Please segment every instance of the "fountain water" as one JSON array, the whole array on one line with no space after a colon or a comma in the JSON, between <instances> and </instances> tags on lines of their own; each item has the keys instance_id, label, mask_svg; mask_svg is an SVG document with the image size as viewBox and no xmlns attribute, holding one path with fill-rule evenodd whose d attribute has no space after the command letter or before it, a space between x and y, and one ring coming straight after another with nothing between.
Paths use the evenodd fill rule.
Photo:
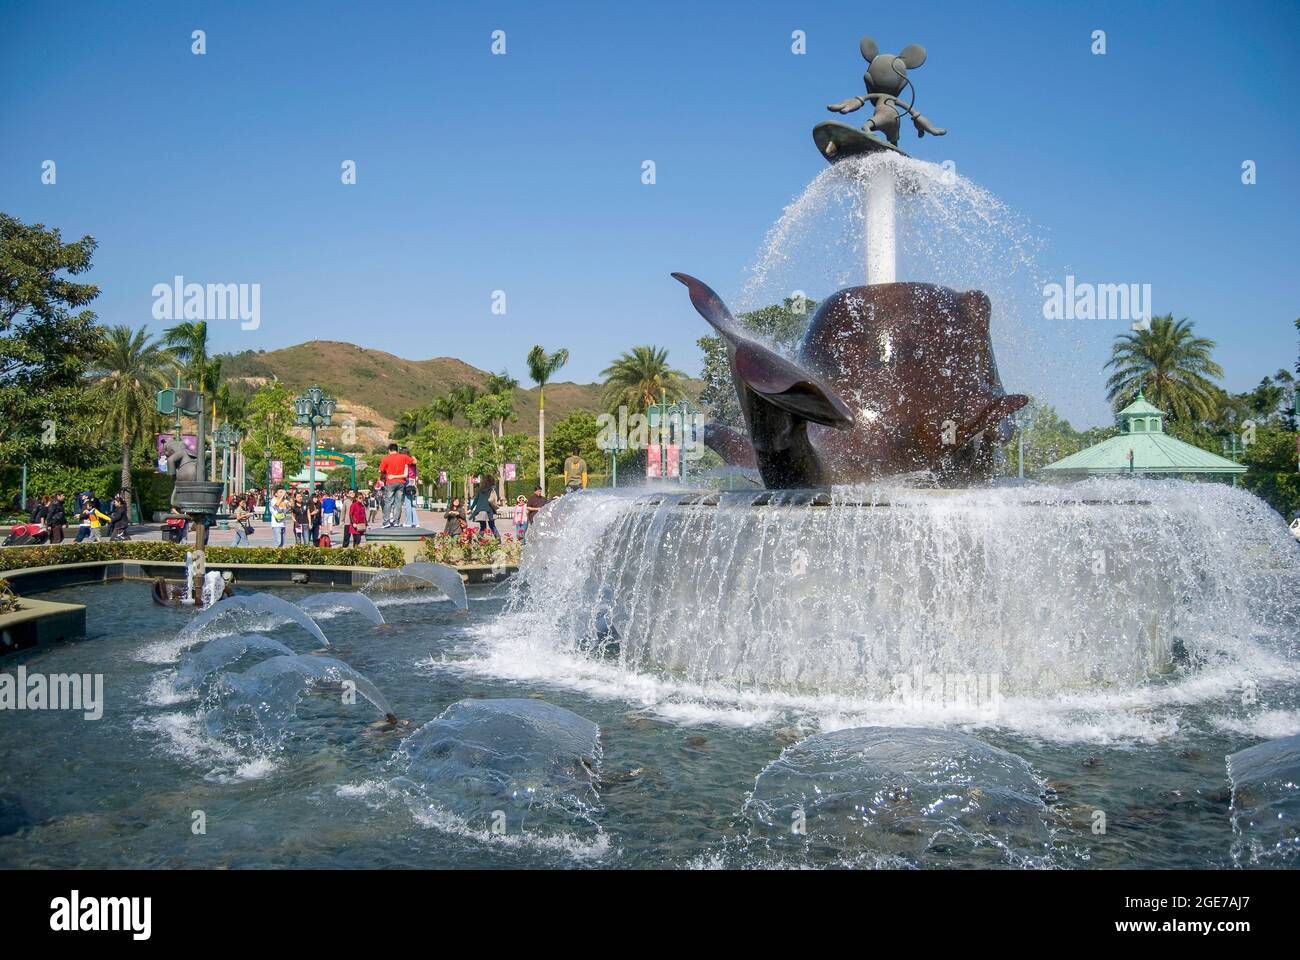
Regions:
<instances>
[{"instance_id":1,"label":"fountain water","mask_svg":"<svg viewBox=\"0 0 1300 960\"><path fill-rule=\"evenodd\" d=\"M384 617L372 599L363 593L355 592L331 591L310 596L297 604L301 610L315 612L317 616L337 613L346 610L350 610L364 617L377 626L385 624Z\"/></svg>"},{"instance_id":2,"label":"fountain water","mask_svg":"<svg viewBox=\"0 0 1300 960\"><path fill-rule=\"evenodd\" d=\"M172 639L148 646L139 656L154 662L173 662L181 651L205 639L211 625L228 619L241 620L248 626L258 621L260 615L262 620L296 622L317 640L322 648L329 647L330 642L314 619L295 604L269 593L259 593L228 598L200 612Z\"/></svg>"},{"instance_id":3,"label":"fountain water","mask_svg":"<svg viewBox=\"0 0 1300 960\"><path fill-rule=\"evenodd\" d=\"M399 569L385 571L372 578L362 590L363 595L395 586L401 586L404 581L415 580L422 581L435 587L454 603L461 612L467 611L468 602L463 580L459 572L450 566L424 561L410 562Z\"/></svg>"},{"instance_id":4,"label":"fountain water","mask_svg":"<svg viewBox=\"0 0 1300 960\"><path fill-rule=\"evenodd\" d=\"M244 656L249 651L268 652L279 655L293 656L294 651L282 642L258 634L246 634L214 638L196 650L181 656L178 669L172 685L178 691L195 689L211 674Z\"/></svg>"},{"instance_id":5,"label":"fountain water","mask_svg":"<svg viewBox=\"0 0 1300 960\"><path fill-rule=\"evenodd\" d=\"M1293 636L1300 621L1300 559L1281 519L1251 494L1220 485L1136 480L1087 482L1064 488L1018 487L939 491L897 485L713 496L627 493L567 499L554 504L531 538L513 593L514 630L568 653L596 653L626 672L764 690L841 695L878 701L983 696L1050 697L1068 691L1111 691L1143 685L1179 665L1206 671L1266 669L1295 655L1281 636Z\"/></svg>"}]
</instances>

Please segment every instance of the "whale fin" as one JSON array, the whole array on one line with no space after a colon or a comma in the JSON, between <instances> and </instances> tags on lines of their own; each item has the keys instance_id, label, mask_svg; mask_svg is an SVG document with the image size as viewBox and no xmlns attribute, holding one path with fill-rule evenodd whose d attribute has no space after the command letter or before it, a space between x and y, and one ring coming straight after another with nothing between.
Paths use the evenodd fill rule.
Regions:
<instances>
[{"instance_id":1,"label":"whale fin","mask_svg":"<svg viewBox=\"0 0 1300 960\"><path fill-rule=\"evenodd\" d=\"M687 286L692 303L700 314L720 333L730 347L733 372L744 385L761 399L800 419L841 429L850 429L854 421L852 412L841 398L815 374L747 335L718 295L704 283L688 275L673 272L673 277Z\"/></svg>"},{"instance_id":2,"label":"whale fin","mask_svg":"<svg viewBox=\"0 0 1300 960\"><path fill-rule=\"evenodd\" d=\"M750 469L756 468L757 464L754 448L750 440L738 431L723 425L710 422L705 424L703 437L705 445L719 455L727 465Z\"/></svg>"}]
</instances>

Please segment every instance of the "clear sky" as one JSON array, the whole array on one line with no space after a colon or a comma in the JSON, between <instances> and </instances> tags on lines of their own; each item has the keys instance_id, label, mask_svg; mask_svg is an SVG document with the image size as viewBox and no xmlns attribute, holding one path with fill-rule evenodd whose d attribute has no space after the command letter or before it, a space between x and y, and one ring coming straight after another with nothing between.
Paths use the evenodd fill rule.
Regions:
<instances>
[{"instance_id":1,"label":"clear sky","mask_svg":"<svg viewBox=\"0 0 1300 960\"><path fill-rule=\"evenodd\" d=\"M922 110L950 134L918 143L908 125L903 146L926 160L948 160L1023 216L1044 243L1038 267L1046 278L1152 283L1155 312L1187 316L1216 341L1228 388L1240 391L1296 359L1294 320L1300 313L1300 133L1300 5L1294 2L936 3L787 2L185 2L0 2L0 210L100 240L92 278L104 291L94 306L106 323L151 324L152 286L180 274L190 281L260 283L262 326L215 325L216 350L271 349L314 338L344 339L414 358L449 355L526 380L523 356L533 343L572 351L561 379L594 380L614 356L638 342L666 346L674 364L698 373L697 337L706 330L668 271L684 269L732 297L781 209L824 167L808 134L828 103L861 92L860 35L872 34L886 53L923 42L930 60L914 74ZM1068 336L1070 356L1035 356L1029 344L999 343L1037 369L1061 369L1058 407L1080 427L1106 420L1100 365L1121 321L1083 321ZM340 184L342 161L356 161L357 184ZM57 162L57 184L41 184L42 161ZM192 30L206 30L207 54L192 54ZM506 55L491 54L492 31L506 31ZM1242 161L1255 161L1258 183L1241 184ZM506 291L506 315L491 314L493 290ZM792 54L792 31L806 31L807 54ZM1106 31L1106 55L1090 52L1095 29ZM656 184L641 183L645 159L656 162Z\"/></svg>"}]
</instances>

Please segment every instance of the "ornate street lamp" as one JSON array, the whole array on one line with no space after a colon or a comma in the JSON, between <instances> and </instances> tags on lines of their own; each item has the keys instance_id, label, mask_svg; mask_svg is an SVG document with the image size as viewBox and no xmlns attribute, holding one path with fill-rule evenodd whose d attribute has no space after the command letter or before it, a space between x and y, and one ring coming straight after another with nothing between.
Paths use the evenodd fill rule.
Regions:
<instances>
[{"instance_id":1,"label":"ornate street lamp","mask_svg":"<svg viewBox=\"0 0 1300 960\"><path fill-rule=\"evenodd\" d=\"M316 475L315 463L317 442L316 433L318 427L330 426L337 402L326 394L317 386L312 386L304 395L295 399L294 404L296 415L296 421L299 425L308 426L310 430L309 472L309 490L314 492Z\"/></svg>"}]
</instances>

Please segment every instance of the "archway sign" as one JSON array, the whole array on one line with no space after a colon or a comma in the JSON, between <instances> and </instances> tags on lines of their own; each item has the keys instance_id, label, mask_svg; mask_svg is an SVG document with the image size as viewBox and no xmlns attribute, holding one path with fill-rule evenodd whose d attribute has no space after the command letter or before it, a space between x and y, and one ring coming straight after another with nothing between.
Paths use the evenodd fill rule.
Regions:
<instances>
[{"instance_id":1,"label":"archway sign","mask_svg":"<svg viewBox=\"0 0 1300 960\"><path fill-rule=\"evenodd\" d=\"M343 452L329 449L317 449L314 463L310 462L310 451L304 451L304 472L313 467L319 471L328 470L341 466L347 467L350 472L350 489L355 489L357 485L356 462L354 457Z\"/></svg>"}]
</instances>

